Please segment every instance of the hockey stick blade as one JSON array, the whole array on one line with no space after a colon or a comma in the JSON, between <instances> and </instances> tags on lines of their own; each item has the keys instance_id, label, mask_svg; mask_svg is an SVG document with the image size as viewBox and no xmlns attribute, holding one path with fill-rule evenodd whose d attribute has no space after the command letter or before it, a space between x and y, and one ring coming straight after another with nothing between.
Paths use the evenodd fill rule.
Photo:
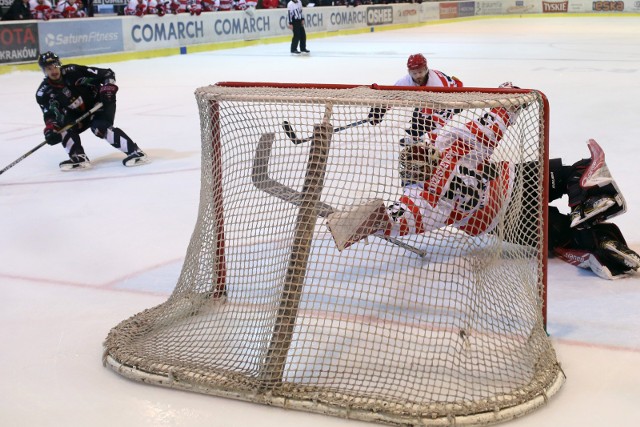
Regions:
<instances>
[{"instance_id":1,"label":"hockey stick blade","mask_svg":"<svg viewBox=\"0 0 640 427\"><path fill-rule=\"evenodd\" d=\"M298 138L293 128L289 122L285 120L282 124L282 127L285 132L286 136L291 140L291 142L297 145L311 140L313 139L313 136L308 137L303 139ZM333 133L341 132L342 131L365 123L369 123L371 119L363 119L343 126L337 127L333 129Z\"/></svg>"},{"instance_id":2,"label":"hockey stick blade","mask_svg":"<svg viewBox=\"0 0 640 427\"><path fill-rule=\"evenodd\" d=\"M275 136L273 133L265 133L261 137L257 147L252 169L252 181L256 188L280 199L298 206L302 205L303 197L302 193L275 180L269 176L269 160L272 146ZM373 236L387 241L392 244L414 253L422 258L427 257L427 251L412 246L398 239L391 237L376 235ZM323 202L319 202L318 211L318 215L324 218L336 210L328 204Z\"/></svg>"},{"instance_id":3,"label":"hockey stick blade","mask_svg":"<svg viewBox=\"0 0 640 427\"><path fill-rule=\"evenodd\" d=\"M103 104L98 102L87 112L70 124L65 126L57 132L60 133L65 132L76 125L99 109L102 108ZM0 171L0 175L2 174L16 165L39 149L47 144L45 140L27 152L7 166Z\"/></svg>"}]
</instances>

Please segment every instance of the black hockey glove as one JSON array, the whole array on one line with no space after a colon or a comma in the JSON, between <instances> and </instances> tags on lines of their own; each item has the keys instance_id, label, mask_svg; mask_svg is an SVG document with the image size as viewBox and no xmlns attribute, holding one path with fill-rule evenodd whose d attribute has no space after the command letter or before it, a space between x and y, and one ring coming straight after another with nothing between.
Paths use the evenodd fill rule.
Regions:
<instances>
[{"instance_id":1,"label":"black hockey glove","mask_svg":"<svg viewBox=\"0 0 640 427\"><path fill-rule=\"evenodd\" d=\"M55 145L62 142L62 134L58 133L59 127L52 121L47 121L44 131L45 140L48 145Z\"/></svg>"},{"instance_id":2,"label":"black hockey glove","mask_svg":"<svg viewBox=\"0 0 640 427\"><path fill-rule=\"evenodd\" d=\"M368 113L369 124L374 125L378 125L382 121L385 114L387 110L387 108L381 107L372 107L370 110L369 115Z\"/></svg>"},{"instance_id":3,"label":"black hockey glove","mask_svg":"<svg viewBox=\"0 0 640 427\"><path fill-rule=\"evenodd\" d=\"M446 121L450 119L452 115L462 111L460 110L449 110L445 109L441 110L430 110L427 112L416 108L412 115L411 124L411 128L404 130L410 135L414 137L420 137L423 135L443 126Z\"/></svg>"},{"instance_id":4,"label":"black hockey glove","mask_svg":"<svg viewBox=\"0 0 640 427\"><path fill-rule=\"evenodd\" d=\"M102 86L101 85L99 95L100 95L100 99L103 103L107 104L116 102L116 94L118 90L118 86L114 84L106 84Z\"/></svg>"}]
</instances>

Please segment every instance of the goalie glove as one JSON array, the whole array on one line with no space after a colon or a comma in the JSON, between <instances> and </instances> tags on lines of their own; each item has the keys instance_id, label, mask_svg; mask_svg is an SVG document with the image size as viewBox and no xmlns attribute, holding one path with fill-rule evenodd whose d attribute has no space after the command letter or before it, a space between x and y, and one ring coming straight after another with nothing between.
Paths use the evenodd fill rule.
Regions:
<instances>
[{"instance_id":1,"label":"goalie glove","mask_svg":"<svg viewBox=\"0 0 640 427\"><path fill-rule=\"evenodd\" d=\"M640 267L640 255L629 248L619 229L615 224L607 223L602 223L586 229L572 231L572 240L569 247L554 248L554 254L566 262L579 267L591 270L600 277L608 280L617 279L634 272Z\"/></svg>"},{"instance_id":2,"label":"goalie glove","mask_svg":"<svg viewBox=\"0 0 640 427\"><path fill-rule=\"evenodd\" d=\"M59 127L56 123L51 120L48 120L44 129L45 142L49 145L55 145L62 142L62 136L59 132Z\"/></svg>"},{"instance_id":3,"label":"goalie glove","mask_svg":"<svg viewBox=\"0 0 640 427\"><path fill-rule=\"evenodd\" d=\"M112 83L108 83L100 87L99 95L102 102L106 104L112 103L116 103L116 94L118 90L118 86Z\"/></svg>"},{"instance_id":4,"label":"goalie glove","mask_svg":"<svg viewBox=\"0 0 640 427\"><path fill-rule=\"evenodd\" d=\"M591 139L587 143L592 157L578 161L574 164L567 180L567 192L571 209L571 227L587 226L601 222L626 212L626 203L605 162L604 152L595 140Z\"/></svg>"}]
</instances>

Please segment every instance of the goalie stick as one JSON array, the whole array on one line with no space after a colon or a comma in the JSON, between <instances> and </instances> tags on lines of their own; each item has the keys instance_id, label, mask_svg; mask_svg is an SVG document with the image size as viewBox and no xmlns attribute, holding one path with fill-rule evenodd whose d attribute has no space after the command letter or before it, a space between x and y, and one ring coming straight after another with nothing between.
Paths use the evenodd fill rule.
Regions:
<instances>
[{"instance_id":1,"label":"goalie stick","mask_svg":"<svg viewBox=\"0 0 640 427\"><path fill-rule=\"evenodd\" d=\"M276 135L272 133L265 133L261 137L257 147L252 169L252 182L258 189L287 202L300 206L303 197L302 193L275 180L269 176L269 161L272 145ZM378 235L373 236L387 241L392 244L414 253L423 258L427 256L427 251L412 246L400 240L390 237ZM336 210L331 206L323 202L319 202L319 206L318 215L324 218Z\"/></svg>"},{"instance_id":2,"label":"goalie stick","mask_svg":"<svg viewBox=\"0 0 640 427\"><path fill-rule=\"evenodd\" d=\"M56 133L62 133L70 129L75 126L83 120L88 117L102 107L103 105L102 103L98 102L88 111L72 123L65 126ZM0 175L2 174L38 150L42 147L47 144L46 140L45 140L27 152L10 164L1 170L0 171Z\"/></svg>"},{"instance_id":3,"label":"goalie stick","mask_svg":"<svg viewBox=\"0 0 640 427\"><path fill-rule=\"evenodd\" d=\"M302 139L298 138L293 128L289 122L285 120L282 124L282 128L289 139L295 144L299 144L312 140L313 136ZM365 123L369 123L371 119L363 119L343 126L334 128L332 133L340 132L349 128L358 126Z\"/></svg>"}]
</instances>

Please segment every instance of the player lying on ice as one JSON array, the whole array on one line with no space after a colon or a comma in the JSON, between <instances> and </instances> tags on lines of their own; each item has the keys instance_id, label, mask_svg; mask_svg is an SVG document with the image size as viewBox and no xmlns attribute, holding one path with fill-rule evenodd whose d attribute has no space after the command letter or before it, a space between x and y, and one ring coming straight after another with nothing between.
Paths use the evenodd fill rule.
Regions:
<instances>
[{"instance_id":1,"label":"player lying on ice","mask_svg":"<svg viewBox=\"0 0 640 427\"><path fill-rule=\"evenodd\" d=\"M89 128L98 137L106 140L110 145L126 154L123 164L127 166L141 165L148 162L147 156L128 135L118 128L113 126L116 109L116 93L119 89L115 84L115 75L113 70L72 64L62 66L58 56L52 52L45 52L39 56L38 63L46 76L36 92L36 99L42 111L45 124L44 133L46 142L50 145L61 143L69 156L69 160L61 162L59 166L64 171L89 168L91 164L81 144L80 134ZM94 108L100 102L104 105L85 120L62 132L65 126L72 124L84 114Z\"/></svg>"},{"instance_id":2,"label":"player lying on ice","mask_svg":"<svg viewBox=\"0 0 640 427\"><path fill-rule=\"evenodd\" d=\"M537 167L534 163L493 162L489 159L509 126L515 122L519 108L492 108L480 118L467 122L463 129L435 132L433 127L429 129L436 138L428 143L417 143L403 149L400 160L403 194L398 201L387 207L382 200L375 200L330 214L327 218L327 225L340 251L372 234L396 237L423 233L450 225L472 236L493 232L508 205L517 176L526 176L526 168ZM593 139L588 144L592 157L564 167L561 159L550 160L550 202L568 193L571 213L563 216L556 207L549 207L549 252L572 264L590 269L599 276L608 279L619 278L640 268L640 256L628 247L618 227L604 221L626 211L625 202L606 166L603 152ZM499 87L513 87L509 82Z\"/></svg>"}]
</instances>

